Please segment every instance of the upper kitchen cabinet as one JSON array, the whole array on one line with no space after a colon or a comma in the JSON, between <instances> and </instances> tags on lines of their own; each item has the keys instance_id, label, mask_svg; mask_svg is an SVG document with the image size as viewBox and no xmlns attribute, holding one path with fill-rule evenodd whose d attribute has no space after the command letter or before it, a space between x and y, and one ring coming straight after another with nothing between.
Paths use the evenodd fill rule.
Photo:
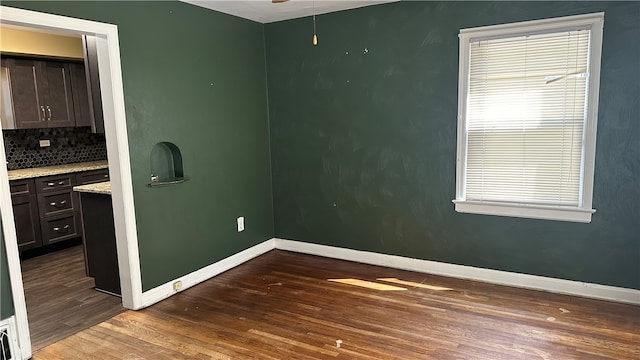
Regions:
<instances>
[{"instance_id":1,"label":"upper kitchen cabinet","mask_svg":"<svg viewBox=\"0 0 640 360\"><path fill-rule=\"evenodd\" d=\"M13 59L2 58L1 63L2 85L2 127L5 129L28 128L35 128L42 127L42 124L46 118L44 111L40 111L38 100L38 96L35 83L35 67L33 61L16 61Z\"/></svg>"},{"instance_id":2,"label":"upper kitchen cabinet","mask_svg":"<svg viewBox=\"0 0 640 360\"><path fill-rule=\"evenodd\" d=\"M103 110L102 106L97 53L95 37L83 35L84 64L69 62L71 79L76 126L91 126L93 133L105 133L104 127Z\"/></svg>"},{"instance_id":3,"label":"upper kitchen cabinet","mask_svg":"<svg viewBox=\"0 0 640 360\"><path fill-rule=\"evenodd\" d=\"M75 120L73 108L73 103L68 64L62 62L52 61L36 61L40 67L40 76L36 76L36 81L40 78L45 88L42 92L46 100L45 107L47 115L47 127L71 127L75 126ZM40 91L40 84L38 88Z\"/></svg>"},{"instance_id":4,"label":"upper kitchen cabinet","mask_svg":"<svg viewBox=\"0 0 640 360\"><path fill-rule=\"evenodd\" d=\"M8 119L3 121L3 128L21 129L32 128L69 127L75 126L75 122L69 65L64 62L45 60L37 60L17 58L2 58L2 112ZM11 109L14 114L9 114Z\"/></svg>"},{"instance_id":5,"label":"upper kitchen cabinet","mask_svg":"<svg viewBox=\"0 0 640 360\"><path fill-rule=\"evenodd\" d=\"M15 123L13 107L13 103L10 95L9 72L8 66L6 66L6 60L2 58L0 68L0 118L1 124L3 129L15 129Z\"/></svg>"},{"instance_id":6,"label":"upper kitchen cabinet","mask_svg":"<svg viewBox=\"0 0 640 360\"><path fill-rule=\"evenodd\" d=\"M75 126L91 126L95 121L93 117L93 109L89 97L89 91L88 89L85 68L82 63L71 63L69 64L72 87L73 100L75 119Z\"/></svg>"},{"instance_id":7,"label":"upper kitchen cabinet","mask_svg":"<svg viewBox=\"0 0 640 360\"><path fill-rule=\"evenodd\" d=\"M84 53L84 68L86 76L86 84L88 92L89 107L91 112L90 117L92 132L97 133L104 133L105 132L103 112L101 96L100 80L98 66L97 44L95 36L83 35L82 38L82 42Z\"/></svg>"}]
</instances>

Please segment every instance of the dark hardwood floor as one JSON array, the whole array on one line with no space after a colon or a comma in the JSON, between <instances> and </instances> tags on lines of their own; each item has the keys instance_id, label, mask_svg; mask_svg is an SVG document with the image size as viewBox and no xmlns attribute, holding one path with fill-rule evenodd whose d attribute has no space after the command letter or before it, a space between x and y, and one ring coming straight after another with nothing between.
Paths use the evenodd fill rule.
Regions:
<instances>
[{"instance_id":1,"label":"dark hardwood floor","mask_svg":"<svg viewBox=\"0 0 640 360\"><path fill-rule=\"evenodd\" d=\"M82 245L72 247L21 261L23 279L29 324L33 349L36 350L67 337L79 331L109 319L125 310L122 306L120 298L102 293L93 289L95 281L85 275L84 255Z\"/></svg>"},{"instance_id":2,"label":"dark hardwood floor","mask_svg":"<svg viewBox=\"0 0 640 360\"><path fill-rule=\"evenodd\" d=\"M357 359L640 359L640 307L616 303L514 288L353 263L280 251L273 251L144 310L125 312L35 353L35 359Z\"/></svg>"}]
</instances>

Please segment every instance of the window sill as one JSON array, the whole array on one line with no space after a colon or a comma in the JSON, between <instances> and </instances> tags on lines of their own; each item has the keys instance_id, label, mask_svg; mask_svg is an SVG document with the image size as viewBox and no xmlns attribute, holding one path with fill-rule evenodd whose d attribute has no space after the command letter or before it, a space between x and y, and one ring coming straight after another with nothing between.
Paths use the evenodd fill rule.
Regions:
<instances>
[{"instance_id":1,"label":"window sill","mask_svg":"<svg viewBox=\"0 0 640 360\"><path fill-rule=\"evenodd\" d=\"M451 201L455 204L455 212L478 214L503 216L527 218L551 220L576 222L587 223L591 223L591 215L596 211L593 209L586 209L577 207L524 204L475 201L468 201L455 199Z\"/></svg>"}]
</instances>

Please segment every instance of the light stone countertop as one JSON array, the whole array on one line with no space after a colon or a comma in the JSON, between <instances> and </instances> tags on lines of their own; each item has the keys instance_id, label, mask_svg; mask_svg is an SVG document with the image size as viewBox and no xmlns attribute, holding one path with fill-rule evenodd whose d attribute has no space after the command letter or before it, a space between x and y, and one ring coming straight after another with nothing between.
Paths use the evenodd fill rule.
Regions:
<instances>
[{"instance_id":1,"label":"light stone countertop","mask_svg":"<svg viewBox=\"0 0 640 360\"><path fill-rule=\"evenodd\" d=\"M103 160L99 161L85 162L61 165L13 170L8 170L8 176L9 180L15 180L33 178L54 175L102 169L108 168L108 164L107 160Z\"/></svg>"},{"instance_id":2,"label":"light stone countertop","mask_svg":"<svg viewBox=\"0 0 640 360\"><path fill-rule=\"evenodd\" d=\"M73 187L73 190L77 192L92 193L98 194L102 194L111 195L111 186L110 181L105 181L107 182L103 182L83 185Z\"/></svg>"}]
</instances>

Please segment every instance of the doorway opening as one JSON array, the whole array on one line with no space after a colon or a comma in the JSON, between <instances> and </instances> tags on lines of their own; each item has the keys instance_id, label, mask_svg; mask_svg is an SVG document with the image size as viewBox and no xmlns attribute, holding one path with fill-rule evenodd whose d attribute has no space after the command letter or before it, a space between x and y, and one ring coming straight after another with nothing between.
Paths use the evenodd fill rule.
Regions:
<instances>
[{"instance_id":1,"label":"doorway opening","mask_svg":"<svg viewBox=\"0 0 640 360\"><path fill-rule=\"evenodd\" d=\"M124 106L117 27L113 25L1 6L0 19L3 25L17 26L73 35L87 35L95 37L96 43L101 93L103 109L109 173L111 182L111 200L117 251L118 268L122 293L122 304L125 308L137 309L142 307L142 291L132 187L126 124ZM32 354L31 342L25 297L25 282L23 282L7 169L3 165L0 169L0 210L2 217L3 237L9 271L18 344L19 358L29 358ZM0 161L7 161L4 145L0 149Z\"/></svg>"}]
</instances>

